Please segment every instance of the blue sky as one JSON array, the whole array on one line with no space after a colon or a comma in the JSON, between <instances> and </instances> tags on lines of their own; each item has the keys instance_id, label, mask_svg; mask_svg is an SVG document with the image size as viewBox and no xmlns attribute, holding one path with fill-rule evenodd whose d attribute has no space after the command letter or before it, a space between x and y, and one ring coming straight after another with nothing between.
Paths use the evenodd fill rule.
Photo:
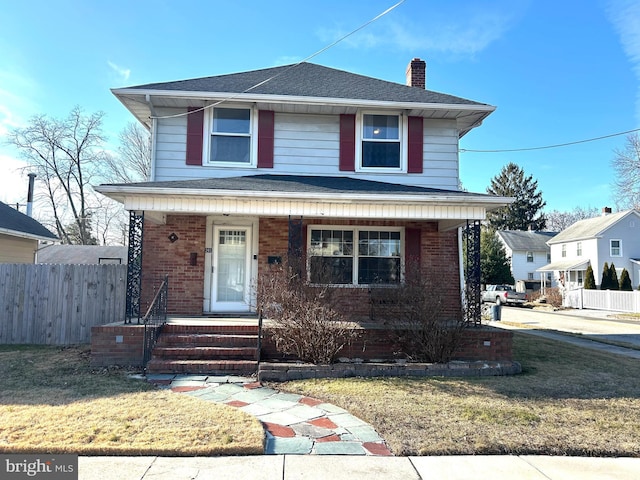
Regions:
<instances>
[{"instance_id":1,"label":"blue sky","mask_svg":"<svg viewBox=\"0 0 640 480\"><path fill-rule=\"evenodd\" d=\"M640 121L640 0L407 0L389 14L309 61L403 84L406 65L414 56L427 60L427 88L498 106L496 111L479 127L461 139L462 150L501 150L543 146L582 140L638 128ZM114 144L118 133L133 118L111 93L110 88L251 70L301 61L395 4L398 0L338 1L308 2L296 0L181 1L113 0L106 2L38 0L0 3L0 200L11 203L26 201L27 178L13 170L21 164L15 151L3 142L7 129L23 126L31 116L42 113L63 118L77 104L87 112L105 111L104 131ZM611 163L614 148L624 148L624 136L562 148L508 153L460 153L461 177L465 189L483 193L491 180L507 162L515 162L538 181L549 211L613 205Z\"/></svg>"}]
</instances>

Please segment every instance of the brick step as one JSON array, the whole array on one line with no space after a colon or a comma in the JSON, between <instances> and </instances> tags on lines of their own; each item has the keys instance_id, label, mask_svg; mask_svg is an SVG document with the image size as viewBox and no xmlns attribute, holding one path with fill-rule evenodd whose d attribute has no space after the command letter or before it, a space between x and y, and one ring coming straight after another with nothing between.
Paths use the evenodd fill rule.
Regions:
<instances>
[{"instance_id":1,"label":"brick step","mask_svg":"<svg viewBox=\"0 0 640 480\"><path fill-rule=\"evenodd\" d=\"M163 333L174 334L225 334L248 335L258 335L258 325L192 325L170 324L164 324L162 331Z\"/></svg>"},{"instance_id":2,"label":"brick step","mask_svg":"<svg viewBox=\"0 0 640 480\"><path fill-rule=\"evenodd\" d=\"M234 334L205 334L201 333L191 334L179 333L179 334L163 332L158 339L157 345L164 347L172 346L187 347L209 346L232 347L244 347L257 346L258 335L242 334L244 335Z\"/></svg>"},{"instance_id":3,"label":"brick step","mask_svg":"<svg viewBox=\"0 0 640 480\"><path fill-rule=\"evenodd\" d=\"M165 373L188 374L235 375L251 375L257 372L257 361L241 360L171 360L151 359L147 365L147 372L153 374Z\"/></svg>"},{"instance_id":4,"label":"brick step","mask_svg":"<svg viewBox=\"0 0 640 480\"><path fill-rule=\"evenodd\" d=\"M194 346L196 347L187 346L171 347L156 345L152 353L152 358L165 359L183 359L220 360L253 360L257 359L257 346L247 347L231 347L209 346Z\"/></svg>"}]
</instances>

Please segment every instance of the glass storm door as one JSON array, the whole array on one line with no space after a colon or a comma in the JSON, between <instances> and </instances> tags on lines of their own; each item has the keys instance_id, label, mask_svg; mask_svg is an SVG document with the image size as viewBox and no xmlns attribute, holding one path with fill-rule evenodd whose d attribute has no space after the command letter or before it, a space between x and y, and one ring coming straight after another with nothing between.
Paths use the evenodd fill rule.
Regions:
<instances>
[{"instance_id":1,"label":"glass storm door","mask_svg":"<svg viewBox=\"0 0 640 480\"><path fill-rule=\"evenodd\" d=\"M212 294L213 311L248 311L250 294L250 247L251 243L250 239L251 229L247 227L214 227L214 248Z\"/></svg>"}]
</instances>

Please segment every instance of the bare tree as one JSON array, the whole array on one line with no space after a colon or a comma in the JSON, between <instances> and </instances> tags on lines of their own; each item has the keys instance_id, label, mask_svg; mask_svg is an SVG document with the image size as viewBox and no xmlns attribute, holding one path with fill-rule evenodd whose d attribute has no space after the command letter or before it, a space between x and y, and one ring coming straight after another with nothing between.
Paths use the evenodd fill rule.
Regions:
<instances>
[{"instance_id":1,"label":"bare tree","mask_svg":"<svg viewBox=\"0 0 640 480\"><path fill-rule=\"evenodd\" d=\"M615 156L611 163L616 173L616 179L614 184L616 188L616 204L624 208L640 208L640 137L637 132L627 136L625 148L614 150Z\"/></svg>"},{"instance_id":2,"label":"bare tree","mask_svg":"<svg viewBox=\"0 0 640 480\"><path fill-rule=\"evenodd\" d=\"M599 210L594 207L589 207L585 208L577 206L571 211L564 211L554 210L546 214L547 222L547 229L550 231L559 232L565 229L577 221L595 217L599 215Z\"/></svg>"},{"instance_id":3,"label":"bare tree","mask_svg":"<svg viewBox=\"0 0 640 480\"><path fill-rule=\"evenodd\" d=\"M151 171L151 139L150 132L139 124L130 122L119 134L119 139L118 156L109 156L106 160L106 178L114 183L129 183L149 180Z\"/></svg>"},{"instance_id":4,"label":"bare tree","mask_svg":"<svg viewBox=\"0 0 640 480\"><path fill-rule=\"evenodd\" d=\"M101 132L103 112L85 115L80 107L75 107L65 119L48 118L45 114L31 118L27 127L13 130L9 135L8 141L19 149L37 175L37 180L44 183L46 198L52 210L56 229L59 237L67 243L72 243L77 235L77 243L88 244L96 242L91 233L91 211L87 200L92 179L97 174L105 158L102 146L104 139Z\"/></svg>"}]
</instances>

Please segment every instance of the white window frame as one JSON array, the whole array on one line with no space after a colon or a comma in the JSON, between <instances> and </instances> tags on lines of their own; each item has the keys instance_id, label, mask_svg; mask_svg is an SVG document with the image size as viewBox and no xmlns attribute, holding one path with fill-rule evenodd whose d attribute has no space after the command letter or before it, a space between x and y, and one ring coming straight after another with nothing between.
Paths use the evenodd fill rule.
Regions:
<instances>
[{"instance_id":1,"label":"white window frame","mask_svg":"<svg viewBox=\"0 0 640 480\"><path fill-rule=\"evenodd\" d=\"M408 117L405 112L395 111L362 110L356 116L356 172L399 173L406 173L408 162L408 150L407 146L408 140L407 136L408 126ZM363 166L363 155L362 142L368 139L364 138L364 115L373 115L396 116L399 118L398 126L399 130L400 158L399 167L367 167Z\"/></svg>"},{"instance_id":2,"label":"white window frame","mask_svg":"<svg viewBox=\"0 0 640 480\"><path fill-rule=\"evenodd\" d=\"M344 287L363 287L376 284L359 284L358 281L359 240L359 232L364 231L387 232L400 232L400 279L398 284L404 281L405 263L405 227L374 226L376 225L365 226L335 225L314 224L307 226L307 279L311 282L311 268L310 263L313 256L311 253L311 234L312 230L334 230L349 231L353 232L353 256L345 256L353 259L352 278L352 282L347 284L329 284L333 286ZM381 284L393 286L397 284Z\"/></svg>"},{"instance_id":3,"label":"white window frame","mask_svg":"<svg viewBox=\"0 0 640 480\"><path fill-rule=\"evenodd\" d=\"M578 257L581 257L582 255L582 242L577 242L576 247L576 253Z\"/></svg>"},{"instance_id":4,"label":"white window frame","mask_svg":"<svg viewBox=\"0 0 640 480\"><path fill-rule=\"evenodd\" d=\"M203 165L218 167L235 168L257 168L257 148L258 114L257 109L253 106L245 104L229 104L224 103L219 106L207 108L204 118L203 161ZM211 141L213 134L213 120L215 108L245 110L249 110L250 114L249 132L250 144L249 162L219 162L211 161ZM230 133L228 136L247 136L243 134L235 135Z\"/></svg>"},{"instance_id":5,"label":"white window frame","mask_svg":"<svg viewBox=\"0 0 640 480\"><path fill-rule=\"evenodd\" d=\"M526 254L526 262L529 263L533 263L534 261L534 252L530 251L527 251Z\"/></svg>"},{"instance_id":6,"label":"white window frame","mask_svg":"<svg viewBox=\"0 0 640 480\"><path fill-rule=\"evenodd\" d=\"M533 281L535 277L534 278L534 273L532 272L528 272L527 275L527 280L529 281Z\"/></svg>"},{"instance_id":7,"label":"white window frame","mask_svg":"<svg viewBox=\"0 0 640 480\"><path fill-rule=\"evenodd\" d=\"M610 239L610 248L609 252L611 257L621 257L623 256L622 251L622 240L620 239ZM618 254L614 254L613 252L614 246L613 247L613 242L618 242Z\"/></svg>"},{"instance_id":8,"label":"white window frame","mask_svg":"<svg viewBox=\"0 0 640 480\"><path fill-rule=\"evenodd\" d=\"M561 247L561 257L566 258L567 254L567 246L566 244L562 244Z\"/></svg>"}]
</instances>

